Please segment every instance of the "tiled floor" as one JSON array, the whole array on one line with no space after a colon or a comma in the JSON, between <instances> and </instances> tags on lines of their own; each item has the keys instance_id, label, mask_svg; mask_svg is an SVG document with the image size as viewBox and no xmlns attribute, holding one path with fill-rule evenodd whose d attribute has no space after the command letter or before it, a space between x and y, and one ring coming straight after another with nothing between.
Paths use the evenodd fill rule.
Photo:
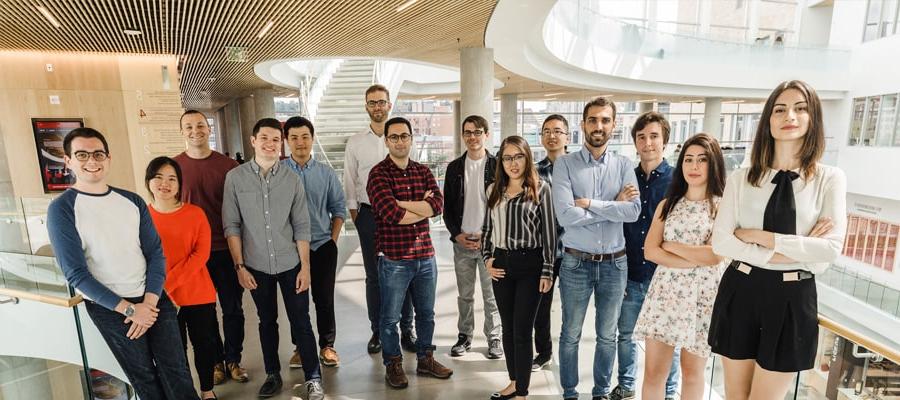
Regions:
<instances>
[{"instance_id":1,"label":"tiled floor","mask_svg":"<svg viewBox=\"0 0 900 400\"><path fill-rule=\"evenodd\" d=\"M480 291L476 291L476 336L471 353L459 358L449 358L449 349L456 340L457 330L456 286L452 260L452 248L445 232L434 230L433 237L436 245L439 268L436 307L436 324L434 342L437 347L436 357L455 372L449 380L415 376L415 354L404 353L406 370L410 381L409 388L402 390L391 389L386 385L380 354L370 355L365 351L370 332L366 311L362 257L356 249L356 235L342 238L341 249L346 262L339 269L336 288L337 339L336 348L342 359L338 368L323 368L323 379L328 399L488 399L491 393L508 384L504 360L489 360L485 357L486 341L480 333L482 321ZM249 294L245 292L244 305L247 318L244 363L251 376L250 382L243 384L229 381L214 388L221 399L253 399L265 377L262 360L254 306ZM561 399L556 353L552 364L546 370L532 373L530 399ZM582 398L588 398L592 384L591 371L594 338L592 314L588 312L579 359ZM288 370L287 362L292 352L288 323L282 307L280 344L285 388L277 399L291 399L290 388L292 384L304 382L302 370ZM560 325L559 301L557 295L552 312L552 333L556 352Z\"/></svg>"}]
</instances>

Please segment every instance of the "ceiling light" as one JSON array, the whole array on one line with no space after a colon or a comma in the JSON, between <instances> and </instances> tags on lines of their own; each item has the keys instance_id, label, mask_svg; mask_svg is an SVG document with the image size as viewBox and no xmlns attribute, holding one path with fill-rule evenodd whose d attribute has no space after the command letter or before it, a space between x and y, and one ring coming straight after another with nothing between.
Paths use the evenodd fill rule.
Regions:
<instances>
[{"instance_id":1,"label":"ceiling light","mask_svg":"<svg viewBox=\"0 0 900 400\"><path fill-rule=\"evenodd\" d=\"M557 100L557 98L555 97L551 97L553 98L548 98L542 100L547 101Z\"/></svg>"},{"instance_id":2,"label":"ceiling light","mask_svg":"<svg viewBox=\"0 0 900 400\"><path fill-rule=\"evenodd\" d=\"M396 11L397 12L401 12L405 10L407 8L413 5L418 0L408 0L397 8Z\"/></svg>"},{"instance_id":3,"label":"ceiling light","mask_svg":"<svg viewBox=\"0 0 900 400\"><path fill-rule=\"evenodd\" d=\"M560 93L556 93L544 94L544 97L549 97L561 95L565 94L562 92L558 92Z\"/></svg>"},{"instance_id":4,"label":"ceiling light","mask_svg":"<svg viewBox=\"0 0 900 400\"><path fill-rule=\"evenodd\" d=\"M138 36L142 35L142 31L138 29L131 28L127 28L123 30L123 32L124 34L132 36Z\"/></svg>"},{"instance_id":5,"label":"ceiling light","mask_svg":"<svg viewBox=\"0 0 900 400\"><path fill-rule=\"evenodd\" d=\"M260 39L266 35L273 26L275 22L271 20L266 23L266 24L259 32L256 37L258 38L256 39Z\"/></svg>"},{"instance_id":6,"label":"ceiling light","mask_svg":"<svg viewBox=\"0 0 900 400\"><path fill-rule=\"evenodd\" d=\"M37 8L40 13L56 28L60 28L62 26L61 25L57 19L43 6L38 6Z\"/></svg>"},{"instance_id":7,"label":"ceiling light","mask_svg":"<svg viewBox=\"0 0 900 400\"><path fill-rule=\"evenodd\" d=\"M605 97L603 98L610 97L614 97L614 95L612 94L608 94L604 95L601 95L597 97Z\"/></svg>"},{"instance_id":8,"label":"ceiling light","mask_svg":"<svg viewBox=\"0 0 900 400\"><path fill-rule=\"evenodd\" d=\"M636 103L648 103L657 102L657 99L653 98L655 99L641 100L636 101Z\"/></svg>"},{"instance_id":9,"label":"ceiling light","mask_svg":"<svg viewBox=\"0 0 900 400\"><path fill-rule=\"evenodd\" d=\"M422 100L429 100L434 99L437 97L435 96L429 96L421 99Z\"/></svg>"},{"instance_id":10,"label":"ceiling light","mask_svg":"<svg viewBox=\"0 0 900 400\"><path fill-rule=\"evenodd\" d=\"M735 104L744 103L744 100L733 100L731 101L724 101L721 103L726 104Z\"/></svg>"}]
</instances>

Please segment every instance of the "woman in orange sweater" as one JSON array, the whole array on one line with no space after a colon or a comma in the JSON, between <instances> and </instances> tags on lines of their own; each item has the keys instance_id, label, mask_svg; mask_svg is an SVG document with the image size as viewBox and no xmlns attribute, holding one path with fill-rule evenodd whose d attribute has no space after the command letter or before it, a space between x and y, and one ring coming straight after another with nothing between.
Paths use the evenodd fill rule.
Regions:
<instances>
[{"instance_id":1,"label":"woman in orange sweater","mask_svg":"<svg viewBox=\"0 0 900 400\"><path fill-rule=\"evenodd\" d=\"M180 168L172 158L158 157L151 161L146 169L145 184L152 198L149 210L161 240L166 262L166 273L165 290L174 303L179 306L178 319L183 345L186 353L188 333L193 346L195 366L200 382L202 399L217 399L213 389L213 370L217 357L216 335L218 331L216 311L216 293L206 265L210 253L211 241L210 225L204 212L200 207L180 202L182 177Z\"/></svg>"}]
</instances>

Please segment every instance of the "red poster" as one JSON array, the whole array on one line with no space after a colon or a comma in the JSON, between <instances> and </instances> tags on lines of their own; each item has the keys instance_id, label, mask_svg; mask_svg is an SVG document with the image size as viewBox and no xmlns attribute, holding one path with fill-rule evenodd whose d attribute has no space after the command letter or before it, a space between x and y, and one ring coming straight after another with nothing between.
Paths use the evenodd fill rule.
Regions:
<instances>
[{"instance_id":1,"label":"red poster","mask_svg":"<svg viewBox=\"0 0 900 400\"><path fill-rule=\"evenodd\" d=\"M64 190L74 183L74 175L65 167L64 158L63 139L72 130L83 126L83 121L79 119L53 119L33 118L32 123L34 136L39 160L41 176L45 193Z\"/></svg>"}]
</instances>

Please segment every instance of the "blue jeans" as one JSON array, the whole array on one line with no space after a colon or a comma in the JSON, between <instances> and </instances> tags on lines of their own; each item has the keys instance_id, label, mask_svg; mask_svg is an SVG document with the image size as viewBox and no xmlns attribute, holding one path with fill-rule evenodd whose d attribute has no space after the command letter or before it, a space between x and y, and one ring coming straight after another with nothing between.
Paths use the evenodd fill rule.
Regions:
<instances>
[{"instance_id":1,"label":"blue jeans","mask_svg":"<svg viewBox=\"0 0 900 400\"><path fill-rule=\"evenodd\" d=\"M365 279L366 301L371 330L374 335L380 331L380 321L381 297L379 279L379 262L375 245L376 220L369 205L360 205L357 218L354 222L357 229L366 277ZM413 328L413 308L409 293L404 300L400 325L403 332L411 332Z\"/></svg>"},{"instance_id":2,"label":"blue jeans","mask_svg":"<svg viewBox=\"0 0 900 400\"><path fill-rule=\"evenodd\" d=\"M416 343L418 357L424 357L427 351L433 351L432 339L434 331L434 308L436 292L437 269L434 257L423 258L410 260L393 260L386 257L380 257L378 266L381 291L381 329L382 353L384 364L387 365L390 358L401 356L400 339L397 329L401 316L401 312L405 297L411 297L415 313L415 328L418 337ZM407 291L411 291L411 296L407 296Z\"/></svg>"},{"instance_id":3,"label":"blue jeans","mask_svg":"<svg viewBox=\"0 0 900 400\"><path fill-rule=\"evenodd\" d=\"M96 326L139 397L143 400L194 400L198 399L182 345L175 307L164 291L158 302L159 313L156 322L144 335L133 341L126 336L130 326L124 323L125 316L92 302L85 302L85 307L89 316ZM143 298L125 298L130 302L137 304L143 301Z\"/></svg>"},{"instance_id":4,"label":"blue jeans","mask_svg":"<svg viewBox=\"0 0 900 400\"><path fill-rule=\"evenodd\" d=\"M595 307L595 324L596 340L593 365L593 385L592 396L606 396L610 391L612 371L616 353L616 335L617 323L626 287L627 273L627 260L625 256L612 260L599 262L584 260L566 253L560 268L559 287L562 306L562 328L559 347L560 373L563 397L567 398L579 396L576 388L579 379L578 368L578 350L585 316L590 298L594 295Z\"/></svg>"},{"instance_id":5,"label":"blue jeans","mask_svg":"<svg viewBox=\"0 0 900 400\"><path fill-rule=\"evenodd\" d=\"M636 363L635 356L638 348L632 339L632 335L649 286L650 282L636 282L628 279L618 324L618 338L617 342L618 354L618 384L625 389L635 390L635 383ZM676 395L679 373L680 353L676 351L673 357L672 366L666 384L666 396L672 396Z\"/></svg>"}]
</instances>

